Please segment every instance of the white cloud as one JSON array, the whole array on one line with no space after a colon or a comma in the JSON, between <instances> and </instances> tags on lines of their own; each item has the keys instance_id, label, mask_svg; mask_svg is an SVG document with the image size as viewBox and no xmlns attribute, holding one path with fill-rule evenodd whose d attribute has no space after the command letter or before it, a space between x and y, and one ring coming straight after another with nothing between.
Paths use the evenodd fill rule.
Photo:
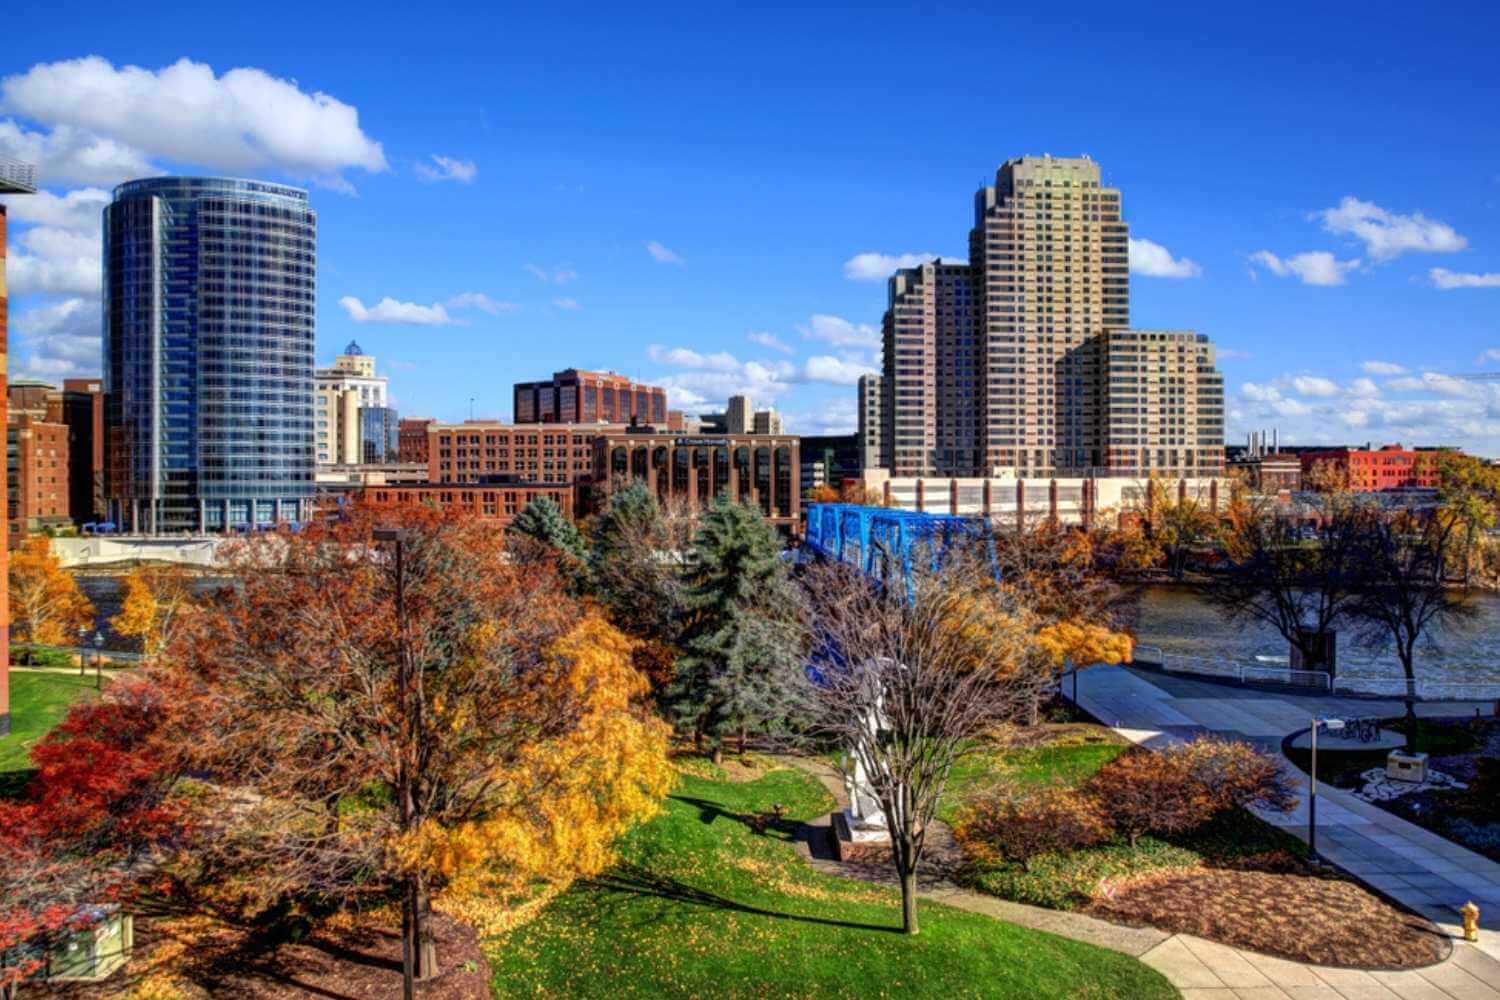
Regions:
<instances>
[{"instance_id":1,"label":"white cloud","mask_svg":"<svg viewBox=\"0 0 1500 1000\"><path fill-rule=\"evenodd\" d=\"M1322 220L1323 228L1330 233L1352 236L1364 243L1367 252L1374 261L1386 261L1408 252L1433 253L1450 253L1465 249L1468 241L1447 224L1427 218L1420 213L1402 215L1347 195L1337 206L1314 214Z\"/></svg>"},{"instance_id":2,"label":"white cloud","mask_svg":"<svg viewBox=\"0 0 1500 1000\"><path fill-rule=\"evenodd\" d=\"M858 253L843 264L843 273L847 279L859 281L881 281L887 279L899 269L916 267L937 259L937 255L929 253L907 253L895 255L872 252Z\"/></svg>"},{"instance_id":3,"label":"white cloud","mask_svg":"<svg viewBox=\"0 0 1500 1000\"><path fill-rule=\"evenodd\" d=\"M858 417L856 400L849 394L843 394L815 411L784 414L784 421L788 432L803 435L829 435L854 433L857 429Z\"/></svg>"},{"instance_id":4,"label":"white cloud","mask_svg":"<svg viewBox=\"0 0 1500 1000\"><path fill-rule=\"evenodd\" d=\"M26 130L13 120L0 120L0 153L34 165L42 183L70 183L111 186L125 180L160 173L160 169L151 164L143 153L117 142L65 125L58 126L46 133Z\"/></svg>"},{"instance_id":5,"label":"white cloud","mask_svg":"<svg viewBox=\"0 0 1500 1000\"><path fill-rule=\"evenodd\" d=\"M794 354L794 349L774 334L769 332L761 331L753 331L747 334L747 340L760 346L786 354Z\"/></svg>"},{"instance_id":6,"label":"white cloud","mask_svg":"<svg viewBox=\"0 0 1500 1000\"><path fill-rule=\"evenodd\" d=\"M96 375L100 372L102 359L101 310L99 300L75 297L17 314L13 323L13 332L19 335L19 341L12 348L16 355L17 373L52 379Z\"/></svg>"},{"instance_id":7,"label":"white cloud","mask_svg":"<svg viewBox=\"0 0 1500 1000\"><path fill-rule=\"evenodd\" d=\"M546 268L533 263L527 263L524 269L543 282L558 285L564 285L578 278L577 272L568 265L561 265L551 268Z\"/></svg>"},{"instance_id":8,"label":"white cloud","mask_svg":"<svg viewBox=\"0 0 1500 1000\"><path fill-rule=\"evenodd\" d=\"M358 297L344 296L337 303L346 310L352 320L358 323L374 323L429 326L450 325L456 323L442 304L423 305L409 302L401 302L386 296L373 306L366 307Z\"/></svg>"},{"instance_id":9,"label":"white cloud","mask_svg":"<svg viewBox=\"0 0 1500 1000\"><path fill-rule=\"evenodd\" d=\"M651 345L648 349L648 357L655 362L681 368L727 372L737 372L742 368L739 360L727 352L720 352L706 354L687 348L666 348L659 345Z\"/></svg>"},{"instance_id":10,"label":"white cloud","mask_svg":"<svg viewBox=\"0 0 1500 1000\"><path fill-rule=\"evenodd\" d=\"M582 308L581 304L578 300L568 297L561 297L552 299L552 305L559 309L567 311L576 311Z\"/></svg>"},{"instance_id":11,"label":"white cloud","mask_svg":"<svg viewBox=\"0 0 1500 1000\"><path fill-rule=\"evenodd\" d=\"M880 346L880 332L875 328L866 324L856 324L840 317L826 314L813 314L808 323L797 327L804 337L825 342L837 347L848 347L872 349Z\"/></svg>"},{"instance_id":12,"label":"white cloud","mask_svg":"<svg viewBox=\"0 0 1500 1000\"><path fill-rule=\"evenodd\" d=\"M1500 272L1480 273L1455 272L1444 268L1432 268L1429 272L1429 278L1434 286L1442 290L1450 290L1464 288L1500 288Z\"/></svg>"},{"instance_id":13,"label":"white cloud","mask_svg":"<svg viewBox=\"0 0 1500 1000\"><path fill-rule=\"evenodd\" d=\"M1129 269L1131 273L1149 277L1176 278L1188 278L1200 276L1203 270L1197 263L1187 258L1174 258L1166 247L1147 239L1128 238Z\"/></svg>"},{"instance_id":14,"label":"white cloud","mask_svg":"<svg viewBox=\"0 0 1500 1000\"><path fill-rule=\"evenodd\" d=\"M426 182L456 181L462 183L471 183L477 175L477 167L473 160L460 160L435 154L430 154L431 163L419 162L415 165L414 170L418 178Z\"/></svg>"},{"instance_id":15,"label":"white cloud","mask_svg":"<svg viewBox=\"0 0 1500 1000\"><path fill-rule=\"evenodd\" d=\"M1355 378L1348 389L1351 395L1362 397L1373 397L1379 395L1379 388L1373 380L1367 377Z\"/></svg>"},{"instance_id":16,"label":"white cloud","mask_svg":"<svg viewBox=\"0 0 1500 1000\"><path fill-rule=\"evenodd\" d=\"M97 297L102 294L102 243L97 229L91 234L47 226L37 226L27 230L17 237L7 259L7 277L10 296L38 293L49 293Z\"/></svg>"},{"instance_id":17,"label":"white cloud","mask_svg":"<svg viewBox=\"0 0 1500 1000\"><path fill-rule=\"evenodd\" d=\"M1338 261L1332 253L1324 251L1303 252L1288 258L1282 258L1266 250L1261 250L1249 256L1252 264L1261 266L1273 274L1282 277L1296 275L1304 284L1318 286L1333 286L1345 284L1345 275L1361 266L1359 260Z\"/></svg>"},{"instance_id":18,"label":"white cloud","mask_svg":"<svg viewBox=\"0 0 1500 1000\"><path fill-rule=\"evenodd\" d=\"M1322 398L1329 398L1339 394L1339 388L1335 382L1324 377L1308 375L1298 375L1292 377L1291 384L1295 391L1301 395Z\"/></svg>"},{"instance_id":19,"label":"white cloud","mask_svg":"<svg viewBox=\"0 0 1500 1000\"><path fill-rule=\"evenodd\" d=\"M0 198L6 204L7 214L12 223L30 223L64 229L91 233L100 231L103 210L110 200L110 194L102 189L90 187L69 191L61 197L48 191L38 190L35 194Z\"/></svg>"},{"instance_id":20,"label":"white cloud","mask_svg":"<svg viewBox=\"0 0 1500 1000\"><path fill-rule=\"evenodd\" d=\"M448 308L457 309L474 308L494 316L511 313L519 310L519 304L507 301L498 301L481 292L463 292L448 299L446 303Z\"/></svg>"},{"instance_id":21,"label":"white cloud","mask_svg":"<svg viewBox=\"0 0 1500 1000\"><path fill-rule=\"evenodd\" d=\"M1409 376L1393 379L1386 383L1388 387L1394 390L1407 392L1424 391L1452 397L1467 398L1482 398L1491 394L1493 387L1473 381L1433 372L1424 372L1419 376Z\"/></svg>"},{"instance_id":22,"label":"white cloud","mask_svg":"<svg viewBox=\"0 0 1500 1000\"><path fill-rule=\"evenodd\" d=\"M838 385L854 385L863 374L878 373L879 368L864 361L823 355L808 358L803 369L803 380Z\"/></svg>"},{"instance_id":23,"label":"white cloud","mask_svg":"<svg viewBox=\"0 0 1500 1000\"><path fill-rule=\"evenodd\" d=\"M661 243L653 240L646 243L644 248L656 262L680 265L686 263L679 255Z\"/></svg>"},{"instance_id":24,"label":"white cloud","mask_svg":"<svg viewBox=\"0 0 1500 1000\"><path fill-rule=\"evenodd\" d=\"M1371 360L1361 363L1361 370L1365 375L1390 376L1406 374L1407 369L1399 364L1377 360Z\"/></svg>"},{"instance_id":25,"label":"white cloud","mask_svg":"<svg viewBox=\"0 0 1500 1000\"><path fill-rule=\"evenodd\" d=\"M1241 386L1241 395L1248 399L1259 402L1275 402L1282 398L1278 389L1274 386L1247 382Z\"/></svg>"},{"instance_id":26,"label":"white cloud","mask_svg":"<svg viewBox=\"0 0 1500 1000\"><path fill-rule=\"evenodd\" d=\"M1480 363L1493 362L1500 362L1500 348L1491 348L1482 352L1478 359Z\"/></svg>"},{"instance_id":27,"label":"white cloud","mask_svg":"<svg viewBox=\"0 0 1500 1000\"><path fill-rule=\"evenodd\" d=\"M58 141L69 136L57 129L77 129L97 148L99 141L116 143L120 148L103 160L108 163L156 158L226 170L247 171L276 168L301 176L335 176L347 167L377 172L388 168L381 145L361 130L357 109L323 92L304 92L296 82L277 78L257 68L234 68L218 77L210 66L184 58L159 70L114 65L99 56L40 64L0 81L0 108L53 129ZM107 177L77 179L101 184Z\"/></svg>"}]
</instances>

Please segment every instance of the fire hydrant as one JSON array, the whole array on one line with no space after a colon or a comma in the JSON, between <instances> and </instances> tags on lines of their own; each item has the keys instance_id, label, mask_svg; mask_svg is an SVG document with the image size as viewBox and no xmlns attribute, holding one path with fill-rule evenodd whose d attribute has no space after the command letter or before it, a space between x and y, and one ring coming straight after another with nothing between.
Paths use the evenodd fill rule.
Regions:
<instances>
[{"instance_id":1,"label":"fire hydrant","mask_svg":"<svg viewBox=\"0 0 1500 1000\"><path fill-rule=\"evenodd\" d=\"M1467 942L1477 942L1478 938L1480 908L1470 900L1461 910L1464 938Z\"/></svg>"}]
</instances>

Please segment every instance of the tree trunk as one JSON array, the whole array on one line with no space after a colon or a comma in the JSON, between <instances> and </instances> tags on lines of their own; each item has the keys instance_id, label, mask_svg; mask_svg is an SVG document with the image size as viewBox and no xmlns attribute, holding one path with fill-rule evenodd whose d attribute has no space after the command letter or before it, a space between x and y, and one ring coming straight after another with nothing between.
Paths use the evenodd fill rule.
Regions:
<instances>
[{"instance_id":1,"label":"tree trunk","mask_svg":"<svg viewBox=\"0 0 1500 1000\"><path fill-rule=\"evenodd\" d=\"M720 766L722 762L722 741L716 741L713 746L711 754L711 761L714 766Z\"/></svg>"},{"instance_id":2,"label":"tree trunk","mask_svg":"<svg viewBox=\"0 0 1500 1000\"><path fill-rule=\"evenodd\" d=\"M906 871L901 874L902 910L902 928L904 933L910 935L918 935L917 892L916 875L914 871Z\"/></svg>"},{"instance_id":3,"label":"tree trunk","mask_svg":"<svg viewBox=\"0 0 1500 1000\"><path fill-rule=\"evenodd\" d=\"M417 893L416 902L416 945L415 979L420 980L431 978L439 973L435 937L432 926L431 896L419 874L416 878Z\"/></svg>"},{"instance_id":4,"label":"tree trunk","mask_svg":"<svg viewBox=\"0 0 1500 1000\"><path fill-rule=\"evenodd\" d=\"M1418 734L1418 723L1414 700L1409 694L1405 701L1406 753L1415 753Z\"/></svg>"},{"instance_id":5,"label":"tree trunk","mask_svg":"<svg viewBox=\"0 0 1500 1000\"><path fill-rule=\"evenodd\" d=\"M738 754L742 759L746 753L747 735L746 728L743 724L739 727L738 734Z\"/></svg>"}]
</instances>

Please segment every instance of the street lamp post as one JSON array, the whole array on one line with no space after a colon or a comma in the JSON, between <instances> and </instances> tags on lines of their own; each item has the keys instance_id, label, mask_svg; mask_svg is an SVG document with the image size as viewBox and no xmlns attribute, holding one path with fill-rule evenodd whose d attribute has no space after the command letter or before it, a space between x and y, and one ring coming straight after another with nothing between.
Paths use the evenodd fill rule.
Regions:
<instances>
[{"instance_id":1,"label":"street lamp post","mask_svg":"<svg viewBox=\"0 0 1500 1000\"><path fill-rule=\"evenodd\" d=\"M101 632L96 631L93 638L95 650L96 678L96 690L102 690L102 649L105 639Z\"/></svg>"},{"instance_id":2,"label":"street lamp post","mask_svg":"<svg viewBox=\"0 0 1500 1000\"><path fill-rule=\"evenodd\" d=\"M1326 727L1332 732L1341 731L1345 726L1343 719L1331 718L1318 719L1314 717L1310 726L1311 757L1309 793L1309 859L1315 863L1320 860L1317 852L1316 839L1317 771L1317 739L1319 727Z\"/></svg>"},{"instance_id":3,"label":"street lamp post","mask_svg":"<svg viewBox=\"0 0 1500 1000\"><path fill-rule=\"evenodd\" d=\"M397 744L398 761L397 792L401 829L406 832L413 825L414 809L409 751L412 741L408 738L413 732L409 694L412 676L409 652L405 638L404 575L404 554L405 532L399 528L375 528L371 534L375 541L392 543L394 554L395 611L399 646L396 676L396 693L399 734ZM409 877L402 901L402 967L404 1000L413 1000L417 961L412 939L419 919L417 892L414 880Z\"/></svg>"},{"instance_id":4,"label":"street lamp post","mask_svg":"<svg viewBox=\"0 0 1500 1000\"><path fill-rule=\"evenodd\" d=\"M85 674L88 656L87 651L87 628L81 625L77 630L77 644L79 659L80 673L79 675L81 679Z\"/></svg>"}]
</instances>

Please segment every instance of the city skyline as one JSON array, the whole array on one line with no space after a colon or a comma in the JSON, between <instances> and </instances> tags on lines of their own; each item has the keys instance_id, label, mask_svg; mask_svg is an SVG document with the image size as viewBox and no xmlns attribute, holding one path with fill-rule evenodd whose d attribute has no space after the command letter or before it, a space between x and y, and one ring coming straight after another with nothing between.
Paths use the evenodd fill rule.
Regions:
<instances>
[{"instance_id":1,"label":"city skyline","mask_svg":"<svg viewBox=\"0 0 1500 1000\"><path fill-rule=\"evenodd\" d=\"M1498 88L1480 60L1492 10L1419 15L1400 26L1360 22L1359 38L1344 38L1340 11L1295 14L1300 37L1269 48L1256 41L1288 12L1249 26L1162 13L1132 15L1139 37L1101 20L1087 39L1058 48L1068 28L1033 12L1008 23L1005 67L975 65L962 86L924 72L982 51L986 15L945 16L902 34L911 73L883 83L860 77L857 68L898 51L887 27L815 11L783 38L758 21L633 26L604 14L585 31L537 12L500 24L474 16L437 14L421 27L346 23L349 54L287 42L274 17L216 13L226 31L143 33L105 7L65 24L37 9L22 13L0 74L0 153L37 161L42 194L10 201L13 374L60 379L98 373L98 214L115 182L162 173L245 176L312 187L320 218L316 361L323 366L352 338L380 357L400 413L461 421L473 396L478 417L510 418L510 385L576 363L667 388L672 408L717 410L736 393L783 412L790 433L854 430L857 376L875 369L887 274L931 255L967 259L963 197L1005 160L1029 154L1093 155L1131 220L1132 325L1196 330L1214 340L1225 377L1229 443L1253 428L1280 426L1284 443L1451 444L1500 455L1500 387L1438 375L1500 369L1500 175L1499 140L1483 122ZM1318 54L1359 48L1338 92L1319 90ZM400 51L412 69L396 87L355 53ZM1117 77L1127 112L1078 99ZM918 106L934 108L915 147L897 121ZM755 64L724 39L754 37ZM1234 49L1202 41L1232 27ZM451 58L422 50L442 38ZM1378 65L1400 56L1399 79Z\"/></svg>"}]
</instances>

